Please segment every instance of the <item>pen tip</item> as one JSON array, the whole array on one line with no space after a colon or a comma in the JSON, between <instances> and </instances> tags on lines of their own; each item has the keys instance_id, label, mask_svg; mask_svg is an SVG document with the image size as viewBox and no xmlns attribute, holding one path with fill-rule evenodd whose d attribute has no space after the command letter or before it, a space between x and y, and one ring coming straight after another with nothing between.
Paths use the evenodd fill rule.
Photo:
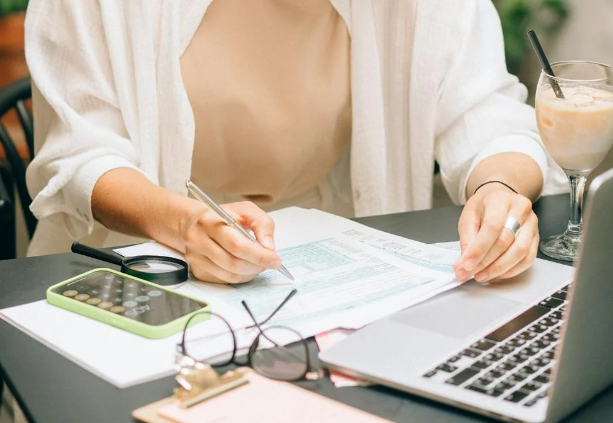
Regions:
<instances>
[{"instance_id":1,"label":"pen tip","mask_svg":"<svg viewBox=\"0 0 613 423\"><path fill-rule=\"evenodd\" d=\"M291 273L290 273L285 266L281 266L278 270L285 276L289 279L293 281L294 280L295 280Z\"/></svg>"}]
</instances>

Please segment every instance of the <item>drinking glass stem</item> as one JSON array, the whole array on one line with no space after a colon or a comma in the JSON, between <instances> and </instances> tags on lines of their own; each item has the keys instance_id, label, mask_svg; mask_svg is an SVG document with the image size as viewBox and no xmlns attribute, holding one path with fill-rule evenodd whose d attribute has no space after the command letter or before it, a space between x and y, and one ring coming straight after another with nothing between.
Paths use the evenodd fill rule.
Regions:
<instances>
[{"instance_id":1,"label":"drinking glass stem","mask_svg":"<svg viewBox=\"0 0 613 423\"><path fill-rule=\"evenodd\" d=\"M571 189L570 192L570 217L565 235L578 239L580 234L582 222L583 200L583 196L586 179L586 175L578 174L567 175L568 177Z\"/></svg>"}]
</instances>

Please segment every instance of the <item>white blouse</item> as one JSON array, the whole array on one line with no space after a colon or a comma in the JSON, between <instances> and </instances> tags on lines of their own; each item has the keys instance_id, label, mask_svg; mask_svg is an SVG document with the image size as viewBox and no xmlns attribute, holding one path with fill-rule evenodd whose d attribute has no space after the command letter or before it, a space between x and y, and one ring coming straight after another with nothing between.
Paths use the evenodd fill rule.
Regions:
<instances>
[{"instance_id":1,"label":"white blouse","mask_svg":"<svg viewBox=\"0 0 613 423\"><path fill-rule=\"evenodd\" d=\"M71 240L96 235L95 245L110 245L127 242L125 237L118 236L95 222L91 208L91 193L98 178L111 169L125 166L139 170L153 182L176 192L185 193L184 183L191 171L195 123L181 75L180 59L212 0L55 0L30 0L26 21L26 56L32 77L37 156L28 168L27 183L34 200L30 208L40 221L28 254L43 254L68 250ZM567 187L563 174L547 171L552 165L537 135L533 108L523 104L527 89L505 70L502 33L496 11L489 0L330 0L346 23L351 36L352 138L350 156L350 192L357 217L429 208L431 204L434 158L440 163L443 181L454 203L465 202L465 185L472 169L484 158L503 152L523 152L538 162L546 182L546 194Z\"/></svg>"}]
</instances>

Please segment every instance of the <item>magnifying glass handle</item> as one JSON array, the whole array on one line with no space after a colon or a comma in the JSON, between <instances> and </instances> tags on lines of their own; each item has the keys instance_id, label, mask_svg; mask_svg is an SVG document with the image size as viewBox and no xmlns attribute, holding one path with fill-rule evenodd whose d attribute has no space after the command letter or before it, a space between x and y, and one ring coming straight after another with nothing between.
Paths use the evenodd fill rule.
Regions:
<instances>
[{"instance_id":1,"label":"magnifying glass handle","mask_svg":"<svg viewBox=\"0 0 613 423\"><path fill-rule=\"evenodd\" d=\"M107 253L97 249L84 245L77 242L73 242L71 248L72 252L92 258L104 261L118 266L122 266L122 259L112 254Z\"/></svg>"}]
</instances>

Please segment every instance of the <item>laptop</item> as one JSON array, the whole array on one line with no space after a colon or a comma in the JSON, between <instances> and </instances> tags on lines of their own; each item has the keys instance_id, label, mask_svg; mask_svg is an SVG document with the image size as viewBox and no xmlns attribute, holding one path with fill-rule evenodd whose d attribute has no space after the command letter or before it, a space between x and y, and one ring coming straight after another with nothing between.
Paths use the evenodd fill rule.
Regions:
<instances>
[{"instance_id":1,"label":"laptop","mask_svg":"<svg viewBox=\"0 0 613 423\"><path fill-rule=\"evenodd\" d=\"M328 366L363 379L456 406L505 421L536 422L557 422L613 383L613 361L610 353L613 348L613 194L613 169L593 179L587 198L583 240L575 267L539 260L528 271L511 281L481 285L471 282L362 328L337 345L320 353L319 357Z\"/></svg>"}]
</instances>

